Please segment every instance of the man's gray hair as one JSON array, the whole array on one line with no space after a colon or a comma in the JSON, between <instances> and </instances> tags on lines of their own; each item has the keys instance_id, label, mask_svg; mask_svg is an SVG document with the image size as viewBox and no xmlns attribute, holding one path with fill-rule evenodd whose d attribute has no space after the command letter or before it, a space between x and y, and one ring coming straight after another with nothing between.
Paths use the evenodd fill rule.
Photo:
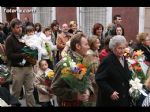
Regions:
<instances>
[{"instance_id":1,"label":"man's gray hair","mask_svg":"<svg viewBox=\"0 0 150 112\"><path fill-rule=\"evenodd\" d=\"M109 47L112 51L118 44L126 43L127 42L124 36L118 35L115 36L110 39L109 46Z\"/></svg>"}]
</instances>

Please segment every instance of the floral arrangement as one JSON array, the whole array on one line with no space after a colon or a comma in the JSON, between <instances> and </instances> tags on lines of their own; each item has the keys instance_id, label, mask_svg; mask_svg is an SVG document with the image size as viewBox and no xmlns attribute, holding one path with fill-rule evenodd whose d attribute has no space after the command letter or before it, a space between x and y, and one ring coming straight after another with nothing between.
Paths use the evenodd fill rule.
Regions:
<instances>
[{"instance_id":1,"label":"floral arrangement","mask_svg":"<svg viewBox=\"0 0 150 112\"><path fill-rule=\"evenodd\" d=\"M135 106L136 106L136 103L142 93L144 96L148 95L144 92L143 88L143 84L147 77L146 74L147 67L145 63L144 62L144 56L142 51L140 50L136 50L138 51L134 51L132 55L132 56L127 57L127 61L128 61L129 68L132 72L132 78L129 82L129 83L131 86L131 88L129 90L130 96L132 97L132 101Z\"/></svg>"},{"instance_id":2,"label":"floral arrangement","mask_svg":"<svg viewBox=\"0 0 150 112\"><path fill-rule=\"evenodd\" d=\"M146 64L144 64L144 56L142 51L140 50L136 51L134 51L132 57L128 57L127 59L129 67L129 68L132 72L133 75L132 75L134 79L136 77L139 78L143 83L144 81L147 77L146 75L148 68Z\"/></svg>"},{"instance_id":3,"label":"floral arrangement","mask_svg":"<svg viewBox=\"0 0 150 112\"><path fill-rule=\"evenodd\" d=\"M90 73L92 65L87 66L82 63L76 63L66 54L63 59L63 60L61 64L62 69L61 70L61 78L73 89L79 90L81 93L86 91L88 87Z\"/></svg>"},{"instance_id":4,"label":"floral arrangement","mask_svg":"<svg viewBox=\"0 0 150 112\"><path fill-rule=\"evenodd\" d=\"M7 67L5 66L7 65L0 65L0 85L8 81L10 74L10 73Z\"/></svg>"},{"instance_id":5,"label":"floral arrangement","mask_svg":"<svg viewBox=\"0 0 150 112\"><path fill-rule=\"evenodd\" d=\"M45 84L48 86L50 86L52 81L54 77L54 73L55 74L53 70L49 69L49 70L45 72Z\"/></svg>"}]
</instances>

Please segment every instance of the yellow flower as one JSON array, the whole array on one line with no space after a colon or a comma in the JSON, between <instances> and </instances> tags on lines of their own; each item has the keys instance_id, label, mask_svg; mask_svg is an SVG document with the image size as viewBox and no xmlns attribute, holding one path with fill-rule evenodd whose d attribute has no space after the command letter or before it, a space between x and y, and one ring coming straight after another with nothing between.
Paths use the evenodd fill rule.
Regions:
<instances>
[{"instance_id":1,"label":"yellow flower","mask_svg":"<svg viewBox=\"0 0 150 112\"><path fill-rule=\"evenodd\" d=\"M55 73L53 71L49 71L47 76L50 78L53 78Z\"/></svg>"},{"instance_id":2,"label":"yellow flower","mask_svg":"<svg viewBox=\"0 0 150 112\"><path fill-rule=\"evenodd\" d=\"M67 67L63 68L61 71L62 75L69 75L71 73L71 69Z\"/></svg>"}]
</instances>

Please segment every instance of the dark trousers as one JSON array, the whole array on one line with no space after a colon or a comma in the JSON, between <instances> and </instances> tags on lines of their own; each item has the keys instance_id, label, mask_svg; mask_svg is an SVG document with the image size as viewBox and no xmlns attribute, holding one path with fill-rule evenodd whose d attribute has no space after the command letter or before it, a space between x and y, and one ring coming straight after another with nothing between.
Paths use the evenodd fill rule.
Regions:
<instances>
[{"instance_id":1,"label":"dark trousers","mask_svg":"<svg viewBox=\"0 0 150 112\"><path fill-rule=\"evenodd\" d=\"M50 101L48 102L40 102L40 105L43 107L53 107Z\"/></svg>"},{"instance_id":2,"label":"dark trousers","mask_svg":"<svg viewBox=\"0 0 150 112\"><path fill-rule=\"evenodd\" d=\"M7 82L3 84L0 86L5 87L10 93L10 89L9 84L10 86L9 82Z\"/></svg>"},{"instance_id":3,"label":"dark trousers","mask_svg":"<svg viewBox=\"0 0 150 112\"><path fill-rule=\"evenodd\" d=\"M23 87L22 87L20 95L20 99L22 99L24 95L24 91Z\"/></svg>"},{"instance_id":4,"label":"dark trousers","mask_svg":"<svg viewBox=\"0 0 150 112\"><path fill-rule=\"evenodd\" d=\"M33 95L34 95L35 100L36 104L39 104L39 98L37 88L34 87Z\"/></svg>"}]
</instances>

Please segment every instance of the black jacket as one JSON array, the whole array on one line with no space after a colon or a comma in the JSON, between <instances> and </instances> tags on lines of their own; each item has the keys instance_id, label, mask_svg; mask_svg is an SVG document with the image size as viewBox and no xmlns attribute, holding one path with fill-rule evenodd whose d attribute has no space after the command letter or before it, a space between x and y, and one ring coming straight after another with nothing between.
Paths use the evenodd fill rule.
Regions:
<instances>
[{"instance_id":1,"label":"black jacket","mask_svg":"<svg viewBox=\"0 0 150 112\"><path fill-rule=\"evenodd\" d=\"M4 100L8 105L17 106L21 106L21 104L18 99L10 94L8 90L4 87L0 87L0 98Z\"/></svg>"},{"instance_id":2,"label":"black jacket","mask_svg":"<svg viewBox=\"0 0 150 112\"><path fill-rule=\"evenodd\" d=\"M21 49L26 45L23 43L19 42L19 41L12 32L11 36L10 34L6 40L6 53L7 57L10 62L10 65L14 67L23 67L23 66L18 63L22 62L23 58L24 58L23 55L23 51ZM24 66L25 68L25 66L28 67L26 66L30 66L32 65L28 62L26 62Z\"/></svg>"},{"instance_id":3,"label":"black jacket","mask_svg":"<svg viewBox=\"0 0 150 112\"><path fill-rule=\"evenodd\" d=\"M124 66L123 68L116 56L112 53L110 53L110 55L104 59L98 68L95 78L99 88L98 89L98 95L97 102L97 106L130 106L130 99L129 92L128 92L130 87L129 85L129 81L131 78L130 72L128 68L128 66L126 60L124 62ZM119 100L115 101L111 100L110 95L115 91L117 91L119 94Z\"/></svg>"}]
</instances>

